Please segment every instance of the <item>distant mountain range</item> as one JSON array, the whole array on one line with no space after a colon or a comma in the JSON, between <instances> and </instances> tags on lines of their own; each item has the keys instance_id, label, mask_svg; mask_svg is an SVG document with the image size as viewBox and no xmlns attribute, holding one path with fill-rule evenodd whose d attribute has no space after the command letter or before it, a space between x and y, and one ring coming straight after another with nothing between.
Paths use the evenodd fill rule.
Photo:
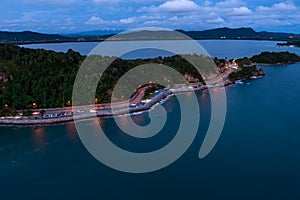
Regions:
<instances>
[{"instance_id":1,"label":"distant mountain range","mask_svg":"<svg viewBox=\"0 0 300 200\"><path fill-rule=\"evenodd\" d=\"M91 31L79 33L65 35L53 34L45 34L28 31L20 32L6 32L0 31L0 42L5 43L21 44L34 43L66 42L89 41L101 41L110 37L118 32L104 31ZM227 28L219 28L215 29L200 31L192 31L176 30L194 39L244 39L267 40L278 40L289 41L292 39L300 40L300 34L287 33L273 32L268 32L264 31L260 32L257 32L251 28L239 28L235 29ZM186 38L181 38L176 34L174 34L169 31L141 31L138 33L127 33L115 35L114 39L124 40L141 39L145 40L154 39L184 39ZM139 34L142 32L144 34Z\"/></svg>"},{"instance_id":2,"label":"distant mountain range","mask_svg":"<svg viewBox=\"0 0 300 200\"><path fill-rule=\"evenodd\" d=\"M34 32L29 31L17 32L12 32L0 31L0 42L14 43L15 42L21 42L21 41L25 43L36 42L47 42L54 41L52 42L66 40L69 38L60 35L58 34L45 34Z\"/></svg>"},{"instance_id":3,"label":"distant mountain range","mask_svg":"<svg viewBox=\"0 0 300 200\"><path fill-rule=\"evenodd\" d=\"M274 40L278 39L282 39L286 40L292 38L299 38L300 40L300 35L295 34L291 33L271 32L261 31L263 32L257 32L251 28L239 28L235 29L225 28L217 28L219 29L214 29L202 31L188 31L178 30L178 31L187 35L192 38L197 39L269 39Z\"/></svg>"}]
</instances>

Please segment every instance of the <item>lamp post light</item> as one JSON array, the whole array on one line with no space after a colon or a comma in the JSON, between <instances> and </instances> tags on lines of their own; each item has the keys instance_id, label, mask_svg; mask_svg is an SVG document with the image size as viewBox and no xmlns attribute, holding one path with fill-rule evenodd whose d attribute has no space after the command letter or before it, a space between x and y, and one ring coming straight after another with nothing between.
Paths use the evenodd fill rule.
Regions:
<instances>
[{"instance_id":1,"label":"lamp post light","mask_svg":"<svg viewBox=\"0 0 300 200\"><path fill-rule=\"evenodd\" d=\"M33 104L32 102L32 106L34 109L37 108L37 103L34 102Z\"/></svg>"}]
</instances>

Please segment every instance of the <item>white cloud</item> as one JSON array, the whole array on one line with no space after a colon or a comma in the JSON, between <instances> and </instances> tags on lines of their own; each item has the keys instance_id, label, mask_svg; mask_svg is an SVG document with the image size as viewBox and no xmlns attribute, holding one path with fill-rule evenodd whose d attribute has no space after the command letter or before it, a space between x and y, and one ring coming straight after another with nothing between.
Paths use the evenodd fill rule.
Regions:
<instances>
[{"instance_id":1,"label":"white cloud","mask_svg":"<svg viewBox=\"0 0 300 200\"><path fill-rule=\"evenodd\" d=\"M227 8L238 7L244 5L245 3L239 0L227 0L225 1L218 2L214 5L216 5L216 7L221 8Z\"/></svg>"},{"instance_id":2,"label":"white cloud","mask_svg":"<svg viewBox=\"0 0 300 200\"><path fill-rule=\"evenodd\" d=\"M2 24L3 29L10 27L17 27L21 31L25 25L29 27L40 27L46 30L55 31L62 27L70 29L72 27L82 30L95 28L108 29L116 29L125 30L129 28L138 28L144 26L154 26L178 29L196 30L209 28L226 26L231 27L250 26L254 28L270 30L288 26L300 25L300 11L298 1L294 0L264 0L255 2L248 0L126 0L27 0L19 0L21 8L10 7L14 13L4 13L2 19ZM17 0L10 0L14 2ZM59 8L52 8L56 6Z\"/></svg>"},{"instance_id":3,"label":"white cloud","mask_svg":"<svg viewBox=\"0 0 300 200\"><path fill-rule=\"evenodd\" d=\"M206 23L211 24L223 24L225 21L223 18L219 17L214 19L209 19L205 21Z\"/></svg>"},{"instance_id":4,"label":"white cloud","mask_svg":"<svg viewBox=\"0 0 300 200\"><path fill-rule=\"evenodd\" d=\"M274 4L273 7L274 9L282 11L292 11L297 10L297 9L293 2L291 1L285 1L287 2L282 2Z\"/></svg>"},{"instance_id":5,"label":"white cloud","mask_svg":"<svg viewBox=\"0 0 300 200\"><path fill-rule=\"evenodd\" d=\"M233 8L232 16L233 15L239 16L250 15L252 12L249 8L245 7L240 7L238 8Z\"/></svg>"},{"instance_id":6,"label":"white cloud","mask_svg":"<svg viewBox=\"0 0 300 200\"><path fill-rule=\"evenodd\" d=\"M85 24L90 25L98 25L106 23L105 20L101 19L100 17L92 16L89 20L85 22Z\"/></svg>"},{"instance_id":7,"label":"white cloud","mask_svg":"<svg viewBox=\"0 0 300 200\"><path fill-rule=\"evenodd\" d=\"M84 23L87 25L101 25L113 27L114 26L119 26L128 25L132 24L137 21L137 18L135 17L124 18L119 20L105 20L101 18L96 16L93 16Z\"/></svg>"},{"instance_id":8,"label":"white cloud","mask_svg":"<svg viewBox=\"0 0 300 200\"><path fill-rule=\"evenodd\" d=\"M118 21L122 24L131 24L135 22L136 20L136 18L134 17L128 17L130 18L121 19Z\"/></svg>"},{"instance_id":9,"label":"white cloud","mask_svg":"<svg viewBox=\"0 0 300 200\"><path fill-rule=\"evenodd\" d=\"M142 12L159 12L178 13L182 13L196 11L201 7L194 2L190 0L169 0L164 3L159 5L160 6L155 6L153 5L148 7L144 7L138 11Z\"/></svg>"},{"instance_id":10,"label":"white cloud","mask_svg":"<svg viewBox=\"0 0 300 200\"><path fill-rule=\"evenodd\" d=\"M275 4L270 7L262 6L258 6L256 9L257 12L274 12L279 11L286 12L284 11L290 12L288 11L293 11L297 10L297 8L293 2L294 1L286 1L284 2L280 2Z\"/></svg>"},{"instance_id":11,"label":"white cloud","mask_svg":"<svg viewBox=\"0 0 300 200\"><path fill-rule=\"evenodd\" d=\"M159 6L159 9L164 10L168 12L187 12L194 11L199 9L199 6L197 4L190 0L172 0L164 3Z\"/></svg>"},{"instance_id":12,"label":"white cloud","mask_svg":"<svg viewBox=\"0 0 300 200\"><path fill-rule=\"evenodd\" d=\"M164 3L156 5L156 4L151 5L138 10L140 12L146 12L148 16L143 18L137 15L138 20L135 24L173 28L178 28L197 29L207 27L207 28L224 26L233 27L250 26L254 28L260 27L264 27L264 23L267 22L271 27L273 22L275 28L279 25L283 26L284 25L279 23L289 24L295 23L295 17L291 18L291 16L295 16L296 12L290 13L286 12L282 13L281 11L296 10L293 1L278 2L265 8L272 10L272 13L259 12L259 9L253 5L248 5L249 2L244 0L220 0L216 1L208 0L202 2L202 4L195 4L196 1L170 0ZM185 8L183 2L193 2L190 4L185 4ZM255 4L259 6L259 3ZM155 15L157 17L151 17Z\"/></svg>"}]
</instances>

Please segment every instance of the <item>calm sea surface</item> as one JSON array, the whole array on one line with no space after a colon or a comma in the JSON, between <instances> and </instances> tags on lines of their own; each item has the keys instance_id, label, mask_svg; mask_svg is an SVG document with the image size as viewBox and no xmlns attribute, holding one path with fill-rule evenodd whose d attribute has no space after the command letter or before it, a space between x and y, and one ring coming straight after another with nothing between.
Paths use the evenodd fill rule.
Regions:
<instances>
[{"instance_id":1,"label":"calm sea surface","mask_svg":"<svg viewBox=\"0 0 300 200\"><path fill-rule=\"evenodd\" d=\"M152 173L142 174L129 174L116 171L105 166L96 160L89 154L80 141L73 123L63 125L43 127L0 127L0 199L64 199L68 198L77 199L89 198L98 199L300 199L300 125L299 121L300 105L300 64L282 66L265 66L266 77L227 87L227 116L225 126L219 141L211 153L201 161L197 156L209 123L210 111L210 101L209 94L205 92L196 93L200 103L201 115L200 128L194 142L185 154L173 164L161 170ZM170 142L176 133L180 117L180 110L176 98L172 97L163 104L168 114L168 119L165 127L159 134L150 139L142 140L133 139L122 132L116 125L113 119L101 119L101 124L110 139L119 146L125 149L138 152L146 152L161 148ZM274 42L254 41L200 41L213 56L228 57L248 56L262 51L275 50ZM149 123L149 113L133 116L133 119L143 125ZM181 94L188 101L189 93ZM91 43L87 43L87 48L91 47ZM67 44L54 44L63 46ZM288 49L298 51L300 49Z\"/></svg>"},{"instance_id":2,"label":"calm sea surface","mask_svg":"<svg viewBox=\"0 0 300 200\"><path fill-rule=\"evenodd\" d=\"M249 57L260 53L263 51L276 51L274 52L283 51L288 51L296 53L300 55L300 48L280 47L275 46L279 42L273 41L264 41L242 40L199 40L198 42L204 47L209 54L213 57L226 58L224 57L233 58L241 58L246 56ZM100 42L92 42L88 43L84 42L80 43L69 43L47 44L41 44L21 45L24 47L32 48L36 49L41 48L52 50L60 52L65 52L69 49L73 49L79 52L84 55L89 54ZM163 52L155 50L150 50L145 51L141 51L132 53L133 54L124 55L124 58L144 58L162 56L168 56L173 54L167 52ZM129 41L123 41L121 42L113 42L120 44L120 48L123 45L127 45ZM148 42L146 41L142 41L138 43ZM178 42L185 42L183 41L175 41Z\"/></svg>"}]
</instances>

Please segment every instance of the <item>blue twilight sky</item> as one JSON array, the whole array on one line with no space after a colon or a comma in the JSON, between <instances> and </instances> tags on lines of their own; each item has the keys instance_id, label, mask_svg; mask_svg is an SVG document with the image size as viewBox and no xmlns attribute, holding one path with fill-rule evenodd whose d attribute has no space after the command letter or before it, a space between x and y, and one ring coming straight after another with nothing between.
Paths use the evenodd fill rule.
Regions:
<instances>
[{"instance_id":1,"label":"blue twilight sky","mask_svg":"<svg viewBox=\"0 0 300 200\"><path fill-rule=\"evenodd\" d=\"M211 28L224 27L251 27L257 30L278 31L300 33L300 0L260 0L258 1L248 0L145 0L1 0L0 5L0 31L19 31L28 30L47 33L65 33L78 32L92 30L126 30L134 28L151 27L160 27L173 29L200 30Z\"/></svg>"}]
</instances>

